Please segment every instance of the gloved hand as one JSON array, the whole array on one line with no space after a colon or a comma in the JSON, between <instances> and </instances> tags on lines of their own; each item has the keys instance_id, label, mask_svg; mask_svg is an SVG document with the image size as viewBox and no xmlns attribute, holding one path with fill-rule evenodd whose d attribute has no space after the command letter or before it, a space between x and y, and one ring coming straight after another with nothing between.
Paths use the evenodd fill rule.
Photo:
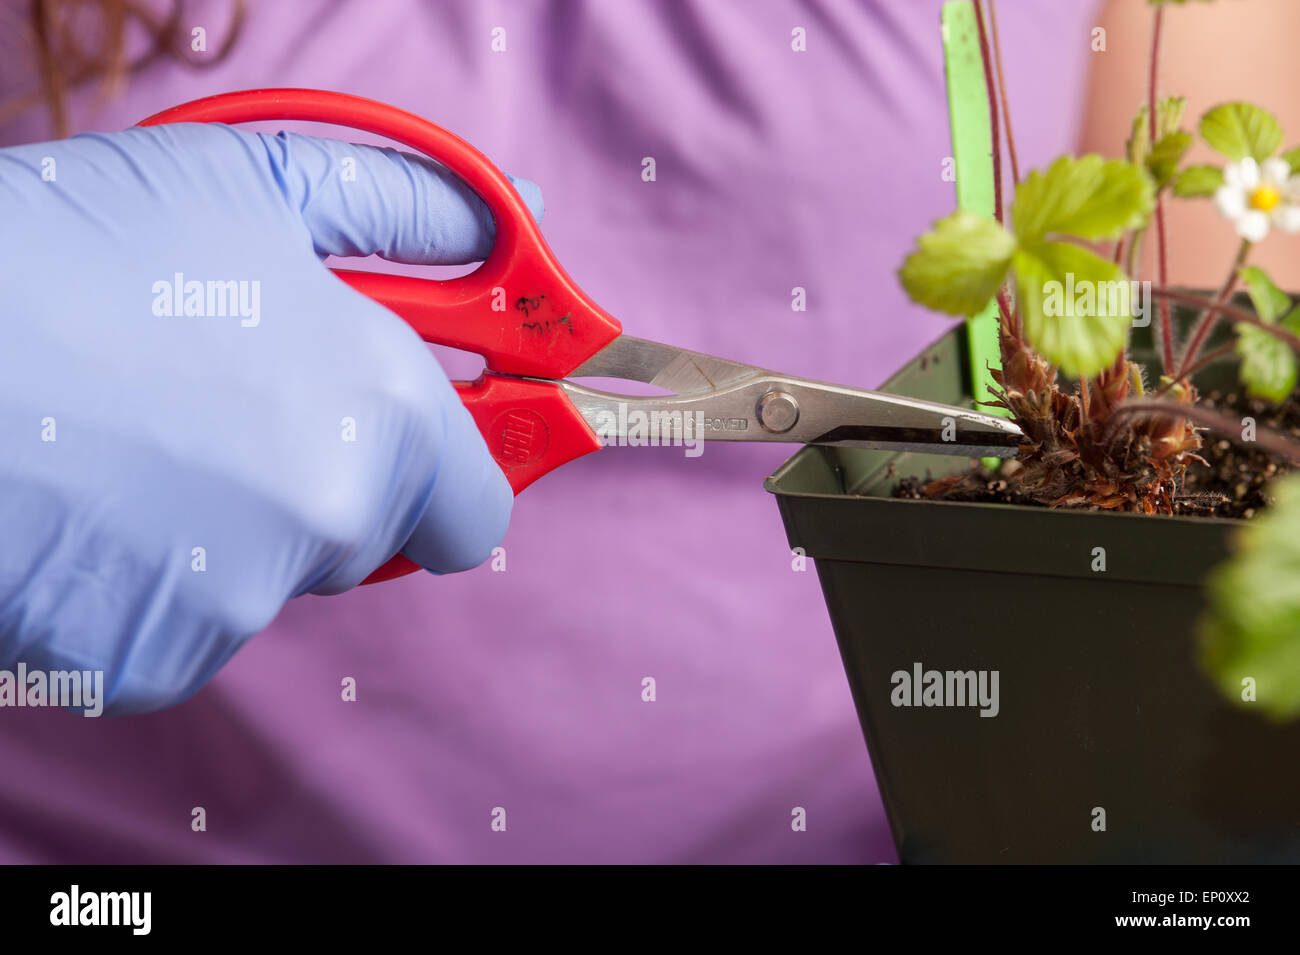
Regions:
<instances>
[{"instance_id":1,"label":"gloved hand","mask_svg":"<svg viewBox=\"0 0 1300 955\"><path fill-rule=\"evenodd\" d=\"M505 533L513 499L509 486L431 352L400 319L335 279L322 264L323 255L371 255L413 263L465 263L486 257L495 235L490 214L474 193L435 164L403 153L290 134L258 135L219 125L181 124L0 149L0 669L102 670L110 712L143 711L177 703L198 689L294 595L348 590L398 550L435 573L467 569L483 561ZM514 180L538 217L541 196L532 183Z\"/></svg>"}]
</instances>

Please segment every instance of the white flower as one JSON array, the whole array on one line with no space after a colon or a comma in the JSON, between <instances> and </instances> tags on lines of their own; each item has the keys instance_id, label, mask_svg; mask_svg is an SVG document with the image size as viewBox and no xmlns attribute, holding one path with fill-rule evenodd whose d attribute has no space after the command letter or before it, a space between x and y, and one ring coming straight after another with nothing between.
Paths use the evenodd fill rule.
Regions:
<instances>
[{"instance_id":1,"label":"white flower","mask_svg":"<svg viewBox=\"0 0 1300 955\"><path fill-rule=\"evenodd\" d=\"M1224 170L1224 185L1218 188L1214 195L1215 204L1223 215L1233 221L1238 235L1251 243L1262 241L1273 224L1285 232L1300 232L1300 175L1293 175L1287 162L1279 158L1271 158L1257 164L1253 158L1248 157L1236 162L1227 164Z\"/></svg>"}]
</instances>

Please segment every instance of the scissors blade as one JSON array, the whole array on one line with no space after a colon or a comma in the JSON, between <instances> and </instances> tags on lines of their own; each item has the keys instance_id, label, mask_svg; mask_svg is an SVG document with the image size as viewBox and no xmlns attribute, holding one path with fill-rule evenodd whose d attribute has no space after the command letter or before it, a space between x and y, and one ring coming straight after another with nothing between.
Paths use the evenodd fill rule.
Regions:
<instances>
[{"instance_id":1,"label":"scissors blade","mask_svg":"<svg viewBox=\"0 0 1300 955\"><path fill-rule=\"evenodd\" d=\"M806 380L785 378L788 392L798 404L801 424L804 408L809 409L807 427L820 433L806 438L805 444L857 447L977 457L1013 457L1026 439L1019 427L1009 419L959 407L880 392L870 392Z\"/></svg>"},{"instance_id":2,"label":"scissors blade","mask_svg":"<svg viewBox=\"0 0 1300 955\"><path fill-rule=\"evenodd\" d=\"M598 435L610 443L641 437L649 443L671 443L682 440L771 441L983 457L1012 457L1025 437L1012 421L970 409L795 377L623 335L573 372L572 377L622 378L653 384L677 392L667 396L629 396L595 390L568 380L559 383Z\"/></svg>"},{"instance_id":3,"label":"scissors blade","mask_svg":"<svg viewBox=\"0 0 1300 955\"><path fill-rule=\"evenodd\" d=\"M761 368L622 334L570 374L569 378L617 378L650 384L680 395L700 395L718 390L763 373Z\"/></svg>"}]
</instances>

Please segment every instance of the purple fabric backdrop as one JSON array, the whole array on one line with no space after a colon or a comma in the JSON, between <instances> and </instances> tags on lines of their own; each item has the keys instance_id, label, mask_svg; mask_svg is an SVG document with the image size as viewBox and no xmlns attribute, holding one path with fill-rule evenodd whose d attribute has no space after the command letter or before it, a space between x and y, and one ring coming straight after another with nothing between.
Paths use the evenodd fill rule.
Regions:
<instances>
[{"instance_id":1,"label":"purple fabric backdrop","mask_svg":"<svg viewBox=\"0 0 1300 955\"><path fill-rule=\"evenodd\" d=\"M776 507L760 482L793 448L714 446L693 460L677 449L612 449L568 465L521 496L505 546L507 566L438 579L424 574L335 597L297 599L202 692L183 705L151 716L95 720L45 710L0 710L0 861L877 862L896 858L814 572L794 573ZM547 202L544 233L570 274L632 333L816 378L872 387L948 324L905 303L893 274L914 235L953 205L953 187L939 175L948 144L937 0L786 2L296 2L255 4L232 58L207 73L160 65L134 80L124 97L104 104L95 90L75 98L76 129L114 129L196 96L263 85L320 86L378 98L429 117L468 138L503 168L541 183ZM1070 149L1088 51L1089 9L1057 0L1001 0L998 8L1024 167ZM20 34L5 29L0 94L32 85ZM30 111L0 130L4 145L50 138L44 114ZM220 35L226 4L197 4L192 22ZM190 831L193 806L207 809L207 832ZM340 680L356 678L358 702L341 701ZM791 311L792 287L807 289L807 312ZM644 156L657 159L657 182L640 180ZM794 806L807 809L807 832L791 831ZM490 830L493 807L507 809L507 831ZM807 29L807 52L791 50L792 28ZM491 51L492 28L506 28L506 52ZM641 701L644 676L657 680L656 702ZM24 18L27 5L6 0L11 24Z\"/></svg>"}]
</instances>

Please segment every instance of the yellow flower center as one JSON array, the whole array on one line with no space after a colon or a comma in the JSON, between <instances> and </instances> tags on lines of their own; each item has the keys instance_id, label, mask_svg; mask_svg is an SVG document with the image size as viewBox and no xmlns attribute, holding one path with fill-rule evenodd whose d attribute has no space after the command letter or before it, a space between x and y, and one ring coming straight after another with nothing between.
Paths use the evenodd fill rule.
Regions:
<instances>
[{"instance_id":1,"label":"yellow flower center","mask_svg":"<svg viewBox=\"0 0 1300 955\"><path fill-rule=\"evenodd\" d=\"M1250 195L1249 203L1252 208L1266 212L1271 210L1279 204L1281 197L1279 191L1268 184L1254 190Z\"/></svg>"}]
</instances>

